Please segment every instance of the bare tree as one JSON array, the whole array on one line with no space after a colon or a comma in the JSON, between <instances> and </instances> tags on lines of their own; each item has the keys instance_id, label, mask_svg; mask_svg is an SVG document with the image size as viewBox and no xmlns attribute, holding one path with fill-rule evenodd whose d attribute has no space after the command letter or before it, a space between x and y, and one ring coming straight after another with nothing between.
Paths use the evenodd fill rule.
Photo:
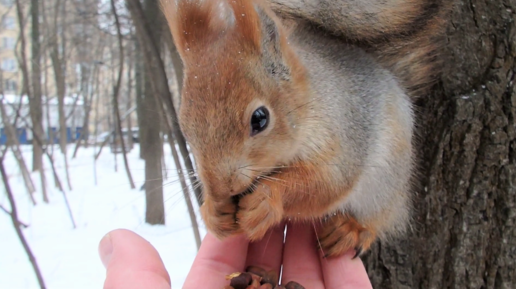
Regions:
<instances>
[{"instance_id":1,"label":"bare tree","mask_svg":"<svg viewBox=\"0 0 516 289\"><path fill-rule=\"evenodd\" d=\"M32 56L31 62L32 66L31 70L32 80L32 96L29 100L31 120L34 131L40 139L44 140L43 118L42 107L42 97L41 74L41 51L40 42L39 19L39 0L31 0L31 13L32 25L31 34ZM47 191L47 188L45 172L43 160L43 154L41 146L33 142L33 170L39 170L43 197L44 202L49 202Z\"/></svg>"},{"instance_id":2,"label":"bare tree","mask_svg":"<svg viewBox=\"0 0 516 289\"><path fill-rule=\"evenodd\" d=\"M65 33L61 33L61 42L57 31L65 29L64 20L66 13L66 0L62 4L60 0L55 0L54 11L54 19L52 31L51 40L49 43L50 49L50 56L53 67L57 93L58 103L59 125L59 145L65 161L65 168L67 183L70 190L72 188L69 173L67 151L67 131L66 118L64 106L65 106L66 84L66 74L65 72L66 62L65 58L66 54L66 44ZM58 22L61 18L61 23Z\"/></svg>"},{"instance_id":3,"label":"bare tree","mask_svg":"<svg viewBox=\"0 0 516 289\"><path fill-rule=\"evenodd\" d=\"M12 192L4 165L4 154L0 158L0 172L6 193L11 207L11 211L9 212L14 228L21 243L30 261L37 278L40 288L44 289L46 286L42 275L40 270L36 259L27 241L24 236L20 226L22 224L19 220L15 200Z\"/></svg>"},{"instance_id":4,"label":"bare tree","mask_svg":"<svg viewBox=\"0 0 516 289\"><path fill-rule=\"evenodd\" d=\"M18 139L15 127L11 123L6 111L4 104L3 92L0 91L0 112L1 118L5 133L7 137L7 142L5 148L5 152L9 148L11 149L17 162L28 193L31 200L34 205L37 203L34 197L35 188L29 171L22 153ZM0 81L2 81L2 77L0 77Z\"/></svg>"},{"instance_id":5,"label":"bare tree","mask_svg":"<svg viewBox=\"0 0 516 289\"><path fill-rule=\"evenodd\" d=\"M35 128L35 132L42 138L44 134L42 112L42 100L41 77L41 57L39 23L39 5L37 0L31 0L31 18L32 22L31 37L32 57L31 61L32 67L32 92L30 102L31 118L33 127ZM33 170L39 170L43 171L42 150L40 146L33 146ZM42 180L44 180L44 175L42 175ZM46 198L46 194L44 194L44 198Z\"/></svg>"},{"instance_id":6,"label":"bare tree","mask_svg":"<svg viewBox=\"0 0 516 289\"><path fill-rule=\"evenodd\" d=\"M173 99L168 85L168 81L163 62L160 54L158 42L153 36L156 31L160 28L149 25L150 20L146 18L139 0L126 0L127 6L131 14L136 30L137 35L142 49L146 67L153 72L153 77L150 81L155 94L161 97L163 103L167 109L167 113L170 115L174 138L180 150L187 172L194 172L193 164L183 135L179 126L176 111L173 104ZM195 187L195 193L199 206L202 202L200 187ZM157 7L155 12L150 19L156 20L160 18L161 13ZM198 181L194 174L189 174L191 184L197 184ZM157 3L153 4L158 7Z\"/></svg>"},{"instance_id":7,"label":"bare tree","mask_svg":"<svg viewBox=\"0 0 516 289\"><path fill-rule=\"evenodd\" d=\"M127 159L127 155L125 141L122 131L122 125L120 116L119 105L119 94L123 75L124 67L124 57L123 40L119 21L118 16L116 9L114 0L111 0L111 6L112 10L115 20L119 46L119 71L116 83L114 87L113 99L116 121L116 128L120 137L120 140L124 163L127 175L130 183L131 189L135 188L134 182L130 171L129 164ZM127 134L130 136L132 134Z\"/></svg>"},{"instance_id":8,"label":"bare tree","mask_svg":"<svg viewBox=\"0 0 516 289\"><path fill-rule=\"evenodd\" d=\"M145 150L141 148L142 146L142 139L144 139L145 130L143 126L144 113L143 108L143 75L144 71L143 64L141 47L140 46L137 39L134 39L135 63L135 71L134 75L135 81L135 86L136 102L137 110L136 108L139 135L140 143L140 158L143 159L145 158Z\"/></svg>"}]
</instances>

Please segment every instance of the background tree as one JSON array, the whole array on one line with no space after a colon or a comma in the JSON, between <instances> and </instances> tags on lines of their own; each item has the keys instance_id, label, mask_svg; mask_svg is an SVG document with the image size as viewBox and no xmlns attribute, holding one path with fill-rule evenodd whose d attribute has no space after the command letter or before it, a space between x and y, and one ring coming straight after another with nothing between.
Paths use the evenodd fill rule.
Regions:
<instances>
[{"instance_id":1,"label":"background tree","mask_svg":"<svg viewBox=\"0 0 516 289\"><path fill-rule=\"evenodd\" d=\"M127 0L127 6L136 27L136 32L138 36L139 46L144 48L144 54L143 81L143 95L140 95L140 100L139 104L141 107L139 111L140 122L141 142L142 155L145 161L146 219L146 223L157 224L164 224L164 213L162 171L162 151L163 143L161 137L161 118L159 105L161 100L158 96L161 91L158 90L154 80L160 72L157 66L161 59L159 47L163 31L163 18L157 1L145 0L143 7L138 0ZM155 55L148 55L148 51L149 41L156 48ZM150 57L153 57L154 61L149 61ZM143 39L145 36L149 39Z\"/></svg>"},{"instance_id":2,"label":"background tree","mask_svg":"<svg viewBox=\"0 0 516 289\"><path fill-rule=\"evenodd\" d=\"M32 85L31 114L32 122L36 133L43 139L44 133L43 129L42 100L41 73L41 53L39 21L40 21L39 8L39 4L37 0L31 0L30 8L31 14L31 66ZM36 145L37 146L33 146L33 170L42 170L42 161L43 157L42 148Z\"/></svg>"},{"instance_id":3,"label":"background tree","mask_svg":"<svg viewBox=\"0 0 516 289\"><path fill-rule=\"evenodd\" d=\"M438 85L418 102L418 135L416 151L420 153L420 171L414 208L415 214L413 229L405 239L396 241L389 245L377 244L365 259L374 288L514 288L516 281L516 94L514 88L516 45L516 1L494 0L490 1L470 0L457 0L447 23L446 41L440 56L443 64L443 74Z\"/></svg>"}]
</instances>

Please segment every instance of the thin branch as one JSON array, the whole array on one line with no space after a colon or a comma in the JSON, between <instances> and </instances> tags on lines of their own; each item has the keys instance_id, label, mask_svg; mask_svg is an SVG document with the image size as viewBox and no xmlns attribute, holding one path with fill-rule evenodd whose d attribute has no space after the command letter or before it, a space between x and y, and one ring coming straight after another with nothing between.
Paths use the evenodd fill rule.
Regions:
<instances>
[{"instance_id":1,"label":"thin branch","mask_svg":"<svg viewBox=\"0 0 516 289\"><path fill-rule=\"evenodd\" d=\"M20 222L18 218L17 208L13 194L10 187L9 182L6 171L4 166L3 159L0 159L0 171L1 175L11 208L10 214L13 226L21 242L30 261L37 278L40 288L45 289L46 287L44 280L38 265L35 257L20 227Z\"/></svg>"},{"instance_id":2,"label":"thin branch","mask_svg":"<svg viewBox=\"0 0 516 289\"><path fill-rule=\"evenodd\" d=\"M43 153L46 155L51 165L51 167L56 185L61 192L62 192L72 224L74 229L76 228L76 223L74 219L70 204L69 203L68 199L58 175L52 155L48 152L48 146L44 146L42 140L34 133L34 129L31 125L27 127L32 131L34 139L42 148ZM19 115L22 119L23 121L27 122L26 118L23 116Z\"/></svg>"},{"instance_id":3,"label":"thin branch","mask_svg":"<svg viewBox=\"0 0 516 289\"><path fill-rule=\"evenodd\" d=\"M116 84L114 88L114 92L113 97L115 113L116 121L116 126L120 140L126 172L130 183L131 189L135 189L135 185L130 171L124 139L121 126L121 121L119 107L119 103L118 99L123 75L124 63L124 55L123 42L119 20L117 11L115 5L114 0L111 0L111 6L112 10L115 20L117 31L118 37L120 60L119 71Z\"/></svg>"},{"instance_id":4,"label":"thin branch","mask_svg":"<svg viewBox=\"0 0 516 289\"><path fill-rule=\"evenodd\" d=\"M12 213L0 204L0 210L4 211L6 214L11 215ZM18 221L19 226L24 227L22 228L27 228L30 226L25 223L22 223L24 222L18 220L17 223Z\"/></svg>"}]
</instances>

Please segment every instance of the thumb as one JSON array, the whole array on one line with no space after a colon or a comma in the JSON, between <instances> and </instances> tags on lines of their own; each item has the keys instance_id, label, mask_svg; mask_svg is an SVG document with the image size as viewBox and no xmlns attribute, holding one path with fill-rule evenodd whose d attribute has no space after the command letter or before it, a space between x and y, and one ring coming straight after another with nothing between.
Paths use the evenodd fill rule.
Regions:
<instances>
[{"instance_id":1,"label":"thumb","mask_svg":"<svg viewBox=\"0 0 516 289\"><path fill-rule=\"evenodd\" d=\"M127 230L116 230L107 234L101 241L99 245L99 254L102 262L106 268L107 272L106 279L104 285L104 289L142 289L146 288L167 289L171 288L169 276L158 253L152 245L137 234Z\"/></svg>"}]
</instances>

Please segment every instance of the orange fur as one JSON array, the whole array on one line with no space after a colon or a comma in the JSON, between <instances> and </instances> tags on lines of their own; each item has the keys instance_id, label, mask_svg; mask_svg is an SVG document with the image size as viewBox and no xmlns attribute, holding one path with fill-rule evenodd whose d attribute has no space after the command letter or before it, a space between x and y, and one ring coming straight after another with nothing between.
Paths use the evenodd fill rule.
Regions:
<instances>
[{"instance_id":1,"label":"orange fur","mask_svg":"<svg viewBox=\"0 0 516 289\"><path fill-rule=\"evenodd\" d=\"M218 8L223 15L223 7L217 7L217 1L186 1L162 0L161 5L167 20L176 45L180 54L184 59L188 57L190 51L193 53L198 52L214 41L219 34L224 33L227 23L222 19L215 17Z\"/></svg>"},{"instance_id":2,"label":"orange fur","mask_svg":"<svg viewBox=\"0 0 516 289\"><path fill-rule=\"evenodd\" d=\"M334 207L348 195L358 175L349 183L334 177L335 166L327 165L327 162L320 160L316 163L304 161L293 164L268 178L262 178L253 193L243 197L239 204L237 219L243 231L247 233L253 241L263 237L268 229L280 222L283 216L301 220L311 220L320 218L338 208ZM327 153L325 157L331 158L331 154Z\"/></svg>"},{"instance_id":3,"label":"orange fur","mask_svg":"<svg viewBox=\"0 0 516 289\"><path fill-rule=\"evenodd\" d=\"M259 202L255 197L263 198L264 194L257 192L252 194L253 198L244 198L239 205L241 209L237 219L235 210L230 201L231 195L236 195L249 186L250 180L258 177L260 168L275 167L279 163L288 161L277 156L287 155L291 147L275 144L274 139L280 142L295 138L296 133L283 115L294 107L300 107L291 114L297 118L303 118L307 110L302 105L307 102L307 82L305 70L287 43L285 32L278 26L278 36L283 58L290 69L290 81L282 83L272 81L266 71L261 71L261 54L264 47L263 35L256 8L262 9L274 21L278 21L272 13L255 1L221 1L196 1L162 2L163 8L185 67L185 72L180 119L181 127L191 146L198 165L198 172L205 190L206 203L200 208L207 226L215 235L221 238L238 231L236 223L251 235L259 236L262 232L252 234L251 230L261 220L264 230L284 216L281 210L282 200L274 191L272 200L277 202ZM258 97L269 106L275 108L271 113L278 113L273 126L278 133L274 135L263 134L250 141L246 135L250 115L254 109L251 105ZM234 177L233 173L243 163L253 163L257 170L245 170L245 176ZM208 120L217 120L222 110L227 121L209 125ZM271 207L280 213L271 215L268 224L263 217ZM238 159L238 152L248 152L248 159ZM216 17L222 10L225 17ZM258 151L255 147L263 147ZM251 212L244 215L245 210ZM231 9L226 11L222 7Z\"/></svg>"},{"instance_id":4,"label":"orange fur","mask_svg":"<svg viewBox=\"0 0 516 289\"><path fill-rule=\"evenodd\" d=\"M237 205L231 202L231 199L225 199L221 201L215 201L208 196L201 207L201 214L207 228L217 236L221 237L226 237L240 232L240 227L235 223L235 218L237 210Z\"/></svg>"},{"instance_id":5,"label":"orange fur","mask_svg":"<svg viewBox=\"0 0 516 289\"><path fill-rule=\"evenodd\" d=\"M286 217L303 220L321 219L342 209L343 200L349 195L357 183L362 172L362 167L350 169L343 173L337 165L331 165L346 152L337 136L320 136L316 144L306 144L311 126L323 129L326 120L314 119L311 109L318 108L317 113L322 114L326 111L313 98L306 70L287 40L287 31L273 13L259 1L241 0L162 0L162 5L185 68L181 107L179 115L181 128L189 142L196 160L199 176L203 183L205 199L201 212L207 228L219 238L243 232L252 240L259 240L272 227ZM360 224L351 216L339 213L324 224L322 246L332 256L356 247L368 249L376 235L376 223ZM261 105L270 108L271 120L267 129L258 135L250 137L249 121L254 110ZM274 78L282 67L272 67L274 74L267 70L271 54L276 66L286 66L283 77ZM411 147L402 138L395 145L395 150L402 153ZM387 129L395 134L404 131L394 120ZM241 195L250 185L255 187L252 193ZM271 30L263 27L272 23L276 26ZM234 196L242 196L237 204ZM392 110L393 118L397 112Z\"/></svg>"},{"instance_id":6,"label":"orange fur","mask_svg":"<svg viewBox=\"0 0 516 289\"><path fill-rule=\"evenodd\" d=\"M357 222L357 220L351 216L346 214L338 213L324 222L322 228L318 234L320 239L320 246L326 256L337 256L345 253L351 249L355 249L357 256L369 249L376 237L376 234L373 228L367 228Z\"/></svg>"}]
</instances>

